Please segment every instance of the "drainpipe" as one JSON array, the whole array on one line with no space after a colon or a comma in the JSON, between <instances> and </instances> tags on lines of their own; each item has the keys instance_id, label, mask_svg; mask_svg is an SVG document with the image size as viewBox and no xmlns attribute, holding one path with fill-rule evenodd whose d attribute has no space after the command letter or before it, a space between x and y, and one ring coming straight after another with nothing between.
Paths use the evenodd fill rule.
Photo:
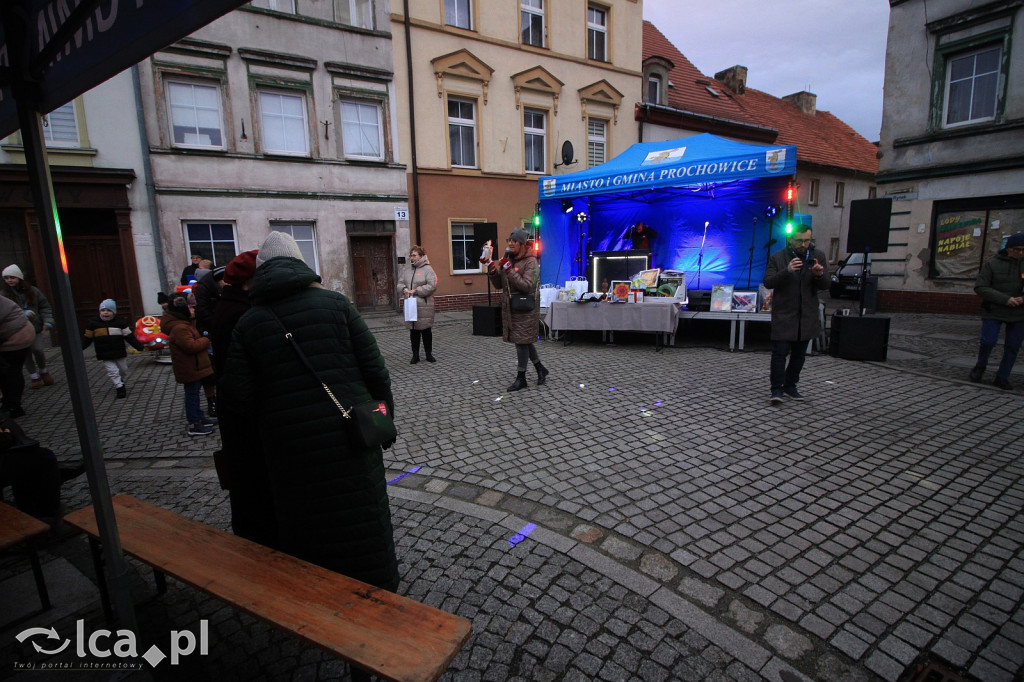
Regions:
<instances>
[{"instance_id":1,"label":"drainpipe","mask_svg":"<svg viewBox=\"0 0 1024 682\"><path fill-rule=\"evenodd\" d=\"M415 244L422 244L421 237L421 227L419 198L418 169L416 135L413 63L411 44L411 37L409 0L404 0L404 29L406 44L406 56L410 141L411 148L410 153L410 160L412 168L413 212L414 220Z\"/></svg>"},{"instance_id":2,"label":"drainpipe","mask_svg":"<svg viewBox=\"0 0 1024 682\"><path fill-rule=\"evenodd\" d=\"M159 280L162 284L162 288L169 283L166 273L164 261L162 257L163 251L152 172L152 162L149 147L141 90L141 79L137 63L131 67L140 143L142 156L143 178L145 185L158 274Z\"/></svg>"},{"instance_id":3,"label":"drainpipe","mask_svg":"<svg viewBox=\"0 0 1024 682\"><path fill-rule=\"evenodd\" d=\"M638 134L638 142L643 144L644 140L644 123L649 121L650 109L647 105L641 103L641 107L643 111L643 116L640 120L638 126L639 127Z\"/></svg>"}]
</instances>

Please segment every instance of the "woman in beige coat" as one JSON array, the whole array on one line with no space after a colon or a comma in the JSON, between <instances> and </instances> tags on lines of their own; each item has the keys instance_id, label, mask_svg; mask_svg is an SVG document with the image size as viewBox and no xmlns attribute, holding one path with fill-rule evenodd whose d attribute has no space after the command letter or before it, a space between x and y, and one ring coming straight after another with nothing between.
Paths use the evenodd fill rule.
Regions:
<instances>
[{"instance_id":1,"label":"woman in beige coat","mask_svg":"<svg viewBox=\"0 0 1024 682\"><path fill-rule=\"evenodd\" d=\"M410 248L409 260L410 264L403 272L400 279L401 292L404 298L415 297L417 305L417 321L405 323L410 331L410 340L413 354L410 364L419 363L420 340L422 336L426 360L432 363L436 361L432 353L432 327L434 319L434 293L437 287L437 277L429 262L422 246L415 245Z\"/></svg>"}]
</instances>

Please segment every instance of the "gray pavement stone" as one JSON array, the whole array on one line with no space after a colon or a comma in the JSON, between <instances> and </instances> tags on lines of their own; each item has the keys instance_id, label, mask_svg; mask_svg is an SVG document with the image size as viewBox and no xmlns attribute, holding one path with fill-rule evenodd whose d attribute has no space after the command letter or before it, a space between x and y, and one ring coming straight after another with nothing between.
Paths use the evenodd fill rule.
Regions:
<instances>
[{"instance_id":1,"label":"gray pavement stone","mask_svg":"<svg viewBox=\"0 0 1024 682\"><path fill-rule=\"evenodd\" d=\"M766 355L752 331L744 354L691 345L657 352L622 338L614 348L579 340L571 346L543 342L539 348L553 374L547 386L508 396L486 358L509 356L507 344L469 334L469 316L439 314L434 340L458 363L441 360L429 369L433 390L447 397L442 407L422 416L398 408L403 437L385 456L391 477L423 467L390 487L405 593L466 615L479 627L444 679L612 679L777 679L786 665L766 641L770 628L785 628L814 645L791 669L807 679L888 679L912 654L930 652L984 674L1024 676L1019 653L1024 637L1024 527L1019 412L1024 395L967 383L955 358L972 358L978 320L945 316L895 316L903 333L892 335L889 363L851 363L818 354L805 367L807 426L779 419L762 398ZM165 415L181 413L181 394L166 368L132 356L134 386L127 401L112 401L98 362L89 366L107 465L115 492L129 491L207 523L228 527L226 495L217 488L209 455L220 439L191 439ZM180 586L159 601L153 627L186 626L212 607L218 641L207 672L228 679L345 679L345 667ZM46 400L59 386L27 395L25 426L67 462L79 451L67 400ZM425 368L402 361L407 341L400 324L383 320L373 326L392 373L398 407L422 382ZM526 424L500 452L479 435L478 424ZM704 584L722 594L710 605L687 601L682 585ZM65 500L72 509L87 500L87 485L78 480L65 487ZM564 405L581 398L600 409L560 420ZM734 417L688 410L694 402L735 406ZM514 546L508 541L529 522L538 526ZM0 559L0 578L24 570ZM631 407L652 403L652 387L662 405L644 413ZM662 380L667 376L687 376L684 386Z\"/></svg>"}]
</instances>

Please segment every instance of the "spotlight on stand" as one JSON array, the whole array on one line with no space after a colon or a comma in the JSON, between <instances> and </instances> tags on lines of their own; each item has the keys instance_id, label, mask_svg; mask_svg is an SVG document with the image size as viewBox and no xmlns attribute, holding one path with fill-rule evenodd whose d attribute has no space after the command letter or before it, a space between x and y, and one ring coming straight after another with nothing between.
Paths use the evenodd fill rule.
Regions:
<instances>
[{"instance_id":1,"label":"spotlight on stand","mask_svg":"<svg viewBox=\"0 0 1024 682\"><path fill-rule=\"evenodd\" d=\"M576 219L579 223L583 223L587 221L589 217L586 212L581 211L576 214Z\"/></svg>"},{"instance_id":2,"label":"spotlight on stand","mask_svg":"<svg viewBox=\"0 0 1024 682\"><path fill-rule=\"evenodd\" d=\"M779 206L774 204L769 204L765 209L765 216L770 219L775 217L778 213L779 209Z\"/></svg>"},{"instance_id":3,"label":"spotlight on stand","mask_svg":"<svg viewBox=\"0 0 1024 682\"><path fill-rule=\"evenodd\" d=\"M564 213L571 213L573 210L573 205L571 201L567 199L562 199L562 208Z\"/></svg>"}]
</instances>

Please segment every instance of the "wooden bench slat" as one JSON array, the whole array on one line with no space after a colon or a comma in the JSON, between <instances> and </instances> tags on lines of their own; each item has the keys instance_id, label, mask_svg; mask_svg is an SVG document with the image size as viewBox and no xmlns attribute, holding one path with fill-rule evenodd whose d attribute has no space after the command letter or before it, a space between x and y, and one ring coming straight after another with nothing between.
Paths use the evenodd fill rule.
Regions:
<instances>
[{"instance_id":1,"label":"wooden bench slat","mask_svg":"<svg viewBox=\"0 0 1024 682\"><path fill-rule=\"evenodd\" d=\"M0 503L0 551L5 550L26 540L47 533L50 529L49 525L5 503Z\"/></svg>"},{"instance_id":2,"label":"wooden bench slat","mask_svg":"<svg viewBox=\"0 0 1024 682\"><path fill-rule=\"evenodd\" d=\"M112 498L123 551L145 563L250 614L297 635L307 641L390 680L434 680L441 675L470 634L470 624L465 619L256 544L239 537L122 494ZM91 506L68 514L64 520L94 537L99 533Z\"/></svg>"}]
</instances>

